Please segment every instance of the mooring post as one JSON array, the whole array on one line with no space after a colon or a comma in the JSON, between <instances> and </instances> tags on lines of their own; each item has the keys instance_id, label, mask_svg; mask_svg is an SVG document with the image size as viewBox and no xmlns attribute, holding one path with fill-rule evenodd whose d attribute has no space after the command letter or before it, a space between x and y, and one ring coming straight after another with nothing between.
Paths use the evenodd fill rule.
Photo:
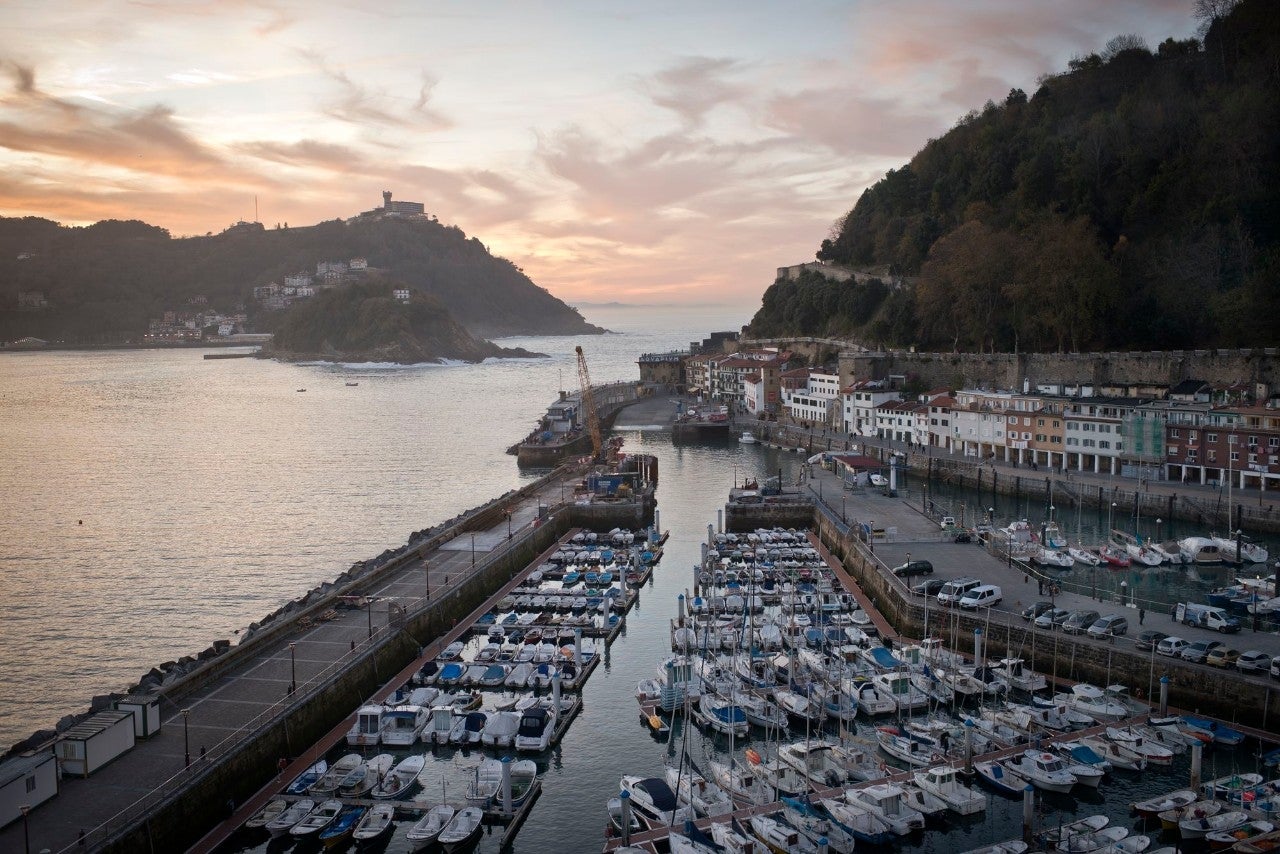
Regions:
<instances>
[{"instance_id":1,"label":"mooring post","mask_svg":"<svg viewBox=\"0 0 1280 854\"><path fill-rule=\"evenodd\" d=\"M558 667L553 673L552 678L552 705L557 715L560 715L561 683L561 673Z\"/></svg>"},{"instance_id":2,"label":"mooring post","mask_svg":"<svg viewBox=\"0 0 1280 854\"><path fill-rule=\"evenodd\" d=\"M502 798L502 806L504 814L508 816L513 814L512 802L511 764L512 760L510 756L505 756L501 758L502 766L501 788Z\"/></svg>"},{"instance_id":3,"label":"mooring post","mask_svg":"<svg viewBox=\"0 0 1280 854\"><path fill-rule=\"evenodd\" d=\"M625 790L620 792L621 810L622 840L624 846L628 846L630 841L631 808L630 799L631 795L629 791Z\"/></svg>"},{"instance_id":4,"label":"mooring post","mask_svg":"<svg viewBox=\"0 0 1280 854\"><path fill-rule=\"evenodd\" d=\"M1032 840L1033 836L1034 802L1034 788L1031 784L1027 784L1023 791L1023 813L1022 817L1023 829L1023 840L1029 844Z\"/></svg>"},{"instance_id":5,"label":"mooring post","mask_svg":"<svg viewBox=\"0 0 1280 854\"><path fill-rule=\"evenodd\" d=\"M974 650L975 666L980 667L983 663L983 640L981 627L975 627L974 632Z\"/></svg>"},{"instance_id":6,"label":"mooring post","mask_svg":"<svg viewBox=\"0 0 1280 854\"><path fill-rule=\"evenodd\" d=\"M972 763L973 756L972 739L972 731L975 726L974 722L967 717L964 722L965 744L965 773L970 776L974 771Z\"/></svg>"},{"instance_id":7,"label":"mooring post","mask_svg":"<svg viewBox=\"0 0 1280 854\"><path fill-rule=\"evenodd\" d=\"M828 838L825 836L820 836L817 842L819 854L828 854L829 848Z\"/></svg>"},{"instance_id":8,"label":"mooring post","mask_svg":"<svg viewBox=\"0 0 1280 854\"><path fill-rule=\"evenodd\" d=\"M1163 717L1168 715L1168 693L1170 680L1168 674L1161 676L1160 686L1159 714Z\"/></svg>"},{"instance_id":9,"label":"mooring post","mask_svg":"<svg viewBox=\"0 0 1280 854\"><path fill-rule=\"evenodd\" d=\"M1190 788L1198 794L1201 782L1202 770L1202 765L1203 743L1198 741L1191 745L1191 759L1190 782Z\"/></svg>"},{"instance_id":10,"label":"mooring post","mask_svg":"<svg viewBox=\"0 0 1280 854\"><path fill-rule=\"evenodd\" d=\"M582 656L582 628L574 628L574 660L580 674L583 663Z\"/></svg>"}]
</instances>

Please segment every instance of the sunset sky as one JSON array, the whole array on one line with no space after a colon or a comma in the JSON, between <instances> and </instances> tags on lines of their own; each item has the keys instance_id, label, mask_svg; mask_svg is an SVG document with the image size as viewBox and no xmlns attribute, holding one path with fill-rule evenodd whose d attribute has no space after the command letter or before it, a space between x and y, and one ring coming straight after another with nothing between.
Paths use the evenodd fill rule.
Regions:
<instances>
[{"instance_id":1,"label":"sunset sky","mask_svg":"<svg viewBox=\"0 0 1280 854\"><path fill-rule=\"evenodd\" d=\"M467 231L566 301L757 302L778 266L806 261L863 189L988 99L1001 100L1014 85L1033 93L1036 79L1121 33L1142 34L1150 45L1194 31L1190 0L925 0L604 2L310 2L239 0L124 2L10 0L0 14L0 215L38 215L72 225L119 217L145 220L179 235L204 234L253 217L255 195L262 223L310 224L379 206L384 188Z\"/></svg>"}]
</instances>

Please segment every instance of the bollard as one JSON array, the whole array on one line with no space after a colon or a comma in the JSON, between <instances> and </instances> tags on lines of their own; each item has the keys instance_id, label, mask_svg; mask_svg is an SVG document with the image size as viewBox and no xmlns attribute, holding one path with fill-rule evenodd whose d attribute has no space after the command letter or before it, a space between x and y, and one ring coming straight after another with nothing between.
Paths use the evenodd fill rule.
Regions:
<instances>
[{"instance_id":1,"label":"bollard","mask_svg":"<svg viewBox=\"0 0 1280 854\"><path fill-rule=\"evenodd\" d=\"M624 846L629 845L630 839L631 808L630 799L631 795L629 791L625 790L620 792L621 810L622 840Z\"/></svg>"},{"instance_id":2,"label":"bollard","mask_svg":"<svg viewBox=\"0 0 1280 854\"><path fill-rule=\"evenodd\" d=\"M724 529L723 521L724 513L723 508L717 510L717 532L723 533Z\"/></svg>"},{"instance_id":3,"label":"bollard","mask_svg":"<svg viewBox=\"0 0 1280 854\"><path fill-rule=\"evenodd\" d=\"M652 540L655 541L660 538L660 510L655 507L653 517L653 523L652 527L653 535Z\"/></svg>"},{"instance_id":4,"label":"bollard","mask_svg":"<svg viewBox=\"0 0 1280 854\"><path fill-rule=\"evenodd\" d=\"M1160 682L1160 690L1159 713L1161 717L1168 716L1168 691L1170 679L1168 675L1162 675Z\"/></svg>"},{"instance_id":5,"label":"bollard","mask_svg":"<svg viewBox=\"0 0 1280 854\"><path fill-rule=\"evenodd\" d=\"M714 537L715 531L714 524L709 522L707 526L707 544L710 545L714 542Z\"/></svg>"},{"instance_id":6,"label":"bollard","mask_svg":"<svg viewBox=\"0 0 1280 854\"><path fill-rule=\"evenodd\" d=\"M510 816L513 812L512 807L511 756L505 756L501 758L502 768L501 786L502 802L502 808L505 815Z\"/></svg>"},{"instance_id":7,"label":"bollard","mask_svg":"<svg viewBox=\"0 0 1280 854\"><path fill-rule=\"evenodd\" d=\"M582 628L574 628L574 661L580 673L583 664L582 655Z\"/></svg>"},{"instance_id":8,"label":"bollard","mask_svg":"<svg viewBox=\"0 0 1280 854\"><path fill-rule=\"evenodd\" d=\"M975 726L974 722L967 717L964 722L965 742L964 746L965 752L965 774L972 775L974 770L972 763L973 754L972 743L972 731Z\"/></svg>"},{"instance_id":9,"label":"bollard","mask_svg":"<svg viewBox=\"0 0 1280 854\"><path fill-rule=\"evenodd\" d=\"M557 668L552 675L552 707L558 717L561 712L560 704L561 696L561 671Z\"/></svg>"},{"instance_id":10,"label":"bollard","mask_svg":"<svg viewBox=\"0 0 1280 854\"><path fill-rule=\"evenodd\" d=\"M982 666L983 662L983 644L982 631L981 627L974 628L974 652L975 666Z\"/></svg>"},{"instance_id":11,"label":"bollard","mask_svg":"<svg viewBox=\"0 0 1280 854\"><path fill-rule=\"evenodd\" d=\"M1024 842L1031 843L1033 836L1034 802L1034 787L1028 783L1023 791L1023 814L1022 818L1023 828L1023 838Z\"/></svg>"},{"instance_id":12,"label":"bollard","mask_svg":"<svg viewBox=\"0 0 1280 854\"><path fill-rule=\"evenodd\" d=\"M819 854L828 854L829 848L829 842L827 836L820 836L817 842Z\"/></svg>"},{"instance_id":13,"label":"bollard","mask_svg":"<svg viewBox=\"0 0 1280 854\"><path fill-rule=\"evenodd\" d=\"M685 624L685 595L682 593L677 596L678 608L678 623L682 628Z\"/></svg>"},{"instance_id":14,"label":"bollard","mask_svg":"<svg viewBox=\"0 0 1280 854\"><path fill-rule=\"evenodd\" d=\"M1191 745L1191 759L1190 782L1190 788L1198 793L1201 782L1202 770L1202 765L1203 743L1198 741Z\"/></svg>"}]
</instances>

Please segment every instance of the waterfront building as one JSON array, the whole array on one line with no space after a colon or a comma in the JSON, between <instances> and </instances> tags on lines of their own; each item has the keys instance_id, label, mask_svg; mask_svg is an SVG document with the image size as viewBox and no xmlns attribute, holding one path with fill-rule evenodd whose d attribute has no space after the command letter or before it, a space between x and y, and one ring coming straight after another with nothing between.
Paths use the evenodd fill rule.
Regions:
<instances>
[{"instance_id":1,"label":"waterfront building","mask_svg":"<svg viewBox=\"0 0 1280 854\"><path fill-rule=\"evenodd\" d=\"M685 385L685 362L689 355L688 351L671 351L663 353L644 353L637 360L641 384L663 385L682 390Z\"/></svg>"},{"instance_id":2,"label":"waterfront building","mask_svg":"<svg viewBox=\"0 0 1280 854\"><path fill-rule=\"evenodd\" d=\"M886 402L900 399L900 393L891 389L885 381L866 380L853 383L844 388L841 393L842 429L851 435L868 437L876 435L876 409Z\"/></svg>"},{"instance_id":3,"label":"waterfront building","mask_svg":"<svg viewBox=\"0 0 1280 854\"><path fill-rule=\"evenodd\" d=\"M801 369L804 375L802 386L799 382L801 371L788 371L783 375L790 378L790 382L781 384L782 404L792 421L838 427L841 419L839 381L838 374L814 370Z\"/></svg>"},{"instance_id":4,"label":"waterfront building","mask_svg":"<svg viewBox=\"0 0 1280 854\"><path fill-rule=\"evenodd\" d=\"M952 409L955 404L955 398L947 392L932 392L929 398L928 405L928 424L926 440L928 445L950 451L952 447L953 436L951 427Z\"/></svg>"},{"instance_id":5,"label":"waterfront building","mask_svg":"<svg viewBox=\"0 0 1280 854\"><path fill-rule=\"evenodd\" d=\"M968 456L980 459L996 458L1008 462L1015 461L1020 464L1031 463L1030 446L1033 435L1034 422L1041 407L1040 395L978 389L956 391L956 404L953 410L954 446Z\"/></svg>"},{"instance_id":6,"label":"waterfront building","mask_svg":"<svg viewBox=\"0 0 1280 854\"><path fill-rule=\"evenodd\" d=\"M1167 475L1171 480L1212 485L1224 485L1230 481L1233 488L1280 489L1280 410L1272 399L1267 404L1212 408L1204 404L1183 404L1177 418L1172 413L1166 427ZM1188 412L1184 408L1197 408Z\"/></svg>"}]
</instances>

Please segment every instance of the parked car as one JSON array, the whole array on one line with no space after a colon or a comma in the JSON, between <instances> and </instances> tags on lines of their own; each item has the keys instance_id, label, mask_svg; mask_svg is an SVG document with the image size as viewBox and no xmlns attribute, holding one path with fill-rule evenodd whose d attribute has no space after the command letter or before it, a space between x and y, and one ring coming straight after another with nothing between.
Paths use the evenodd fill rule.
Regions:
<instances>
[{"instance_id":1,"label":"parked car","mask_svg":"<svg viewBox=\"0 0 1280 854\"><path fill-rule=\"evenodd\" d=\"M915 560L903 564L893 568L891 572L901 577L933 573L933 567L930 561L924 560Z\"/></svg>"},{"instance_id":2,"label":"parked car","mask_svg":"<svg viewBox=\"0 0 1280 854\"><path fill-rule=\"evenodd\" d=\"M1061 627L1062 623L1071 616L1072 612L1068 610L1054 607L1049 610L1044 612L1034 620L1034 624L1037 628L1050 630Z\"/></svg>"},{"instance_id":3,"label":"parked car","mask_svg":"<svg viewBox=\"0 0 1280 854\"><path fill-rule=\"evenodd\" d=\"M946 580L937 578L930 578L916 584L910 590L915 594L925 596L933 596L937 594L946 583Z\"/></svg>"},{"instance_id":4,"label":"parked car","mask_svg":"<svg viewBox=\"0 0 1280 854\"><path fill-rule=\"evenodd\" d=\"M954 516L945 515L941 517L941 527L943 530L956 526L956 520Z\"/></svg>"},{"instance_id":5,"label":"parked car","mask_svg":"<svg viewBox=\"0 0 1280 854\"><path fill-rule=\"evenodd\" d=\"M1140 633L1135 639L1135 648L1139 650L1148 651L1155 649L1159 643L1169 637L1167 634L1157 630L1147 630Z\"/></svg>"},{"instance_id":6,"label":"parked car","mask_svg":"<svg viewBox=\"0 0 1280 854\"><path fill-rule=\"evenodd\" d=\"M1277 655L1272 659L1270 667L1270 676L1274 679L1280 680L1280 655Z\"/></svg>"},{"instance_id":7,"label":"parked car","mask_svg":"<svg viewBox=\"0 0 1280 854\"><path fill-rule=\"evenodd\" d=\"M1079 610L1072 613L1062 624L1062 629L1065 633L1072 634L1080 634L1086 632L1089 627L1100 618L1099 612L1088 610Z\"/></svg>"},{"instance_id":8,"label":"parked car","mask_svg":"<svg viewBox=\"0 0 1280 854\"><path fill-rule=\"evenodd\" d=\"M966 609L975 609L985 607L993 607L1002 601L1002 591L999 586L987 584L976 587L964 595L959 601L959 607Z\"/></svg>"},{"instance_id":9,"label":"parked car","mask_svg":"<svg viewBox=\"0 0 1280 854\"><path fill-rule=\"evenodd\" d=\"M1239 650L1224 646L1219 646L1209 651L1205 659L1205 663L1213 666L1222 667L1232 667L1236 665L1241 654Z\"/></svg>"},{"instance_id":10,"label":"parked car","mask_svg":"<svg viewBox=\"0 0 1280 854\"><path fill-rule=\"evenodd\" d=\"M936 597L938 604L951 605L957 604L962 597L983 583L980 579L965 577L951 580L945 584Z\"/></svg>"},{"instance_id":11,"label":"parked car","mask_svg":"<svg viewBox=\"0 0 1280 854\"><path fill-rule=\"evenodd\" d=\"M1256 650L1249 650L1242 653L1236 661L1236 667L1242 672L1258 673L1267 671L1271 662L1271 657L1266 653Z\"/></svg>"},{"instance_id":12,"label":"parked car","mask_svg":"<svg viewBox=\"0 0 1280 854\"><path fill-rule=\"evenodd\" d=\"M1179 657L1184 649L1186 649L1189 645L1188 641L1176 636L1168 636L1159 641L1156 647L1156 652L1162 655L1170 657Z\"/></svg>"},{"instance_id":13,"label":"parked car","mask_svg":"<svg viewBox=\"0 0 1280 854\"><path fill-rule=\"evenodd\" d=\"M1034 620L1046 612L1054 608L1053 603L1046 601L1041 601L1033 604L1024 609L1021 613L1023 619L1029 621Z\"/></svg>"},{"instance_id":14,"label":"parked car","mask_svg":"<svg viewBox=\"0 0 1280 854\"><path fill-rule=\"evenodd\" d=\"M1108 615L1098 619L1089 626L1087 631L1090 636L1097 637L1110 637L1126 635L1128 628L1127 618L1122 615Z\"/></svg>"},{"instance_id":15,"label":"parked car","mask_svg":"<svg viewBox=\"0 0 1280 854\"><path fill-rule=\"evenodd\" d=\"M960 544L968 544L973 542L973 538L970 532L966 531L961 531L955 535L954 542Z\"/></svg>"},{"instance_id":16,"label":"parked car","mask_svg":"<svg viewBox=\"0 0 1280 854\"><path fill-rule=\"evenodd\" d=\"M1197 641L1192 643L1182 650L1180 655L1183 660L1195 663L1204 663L1210 651L1224 645L1221 641Z\"/></svg>"}]
</instances>

